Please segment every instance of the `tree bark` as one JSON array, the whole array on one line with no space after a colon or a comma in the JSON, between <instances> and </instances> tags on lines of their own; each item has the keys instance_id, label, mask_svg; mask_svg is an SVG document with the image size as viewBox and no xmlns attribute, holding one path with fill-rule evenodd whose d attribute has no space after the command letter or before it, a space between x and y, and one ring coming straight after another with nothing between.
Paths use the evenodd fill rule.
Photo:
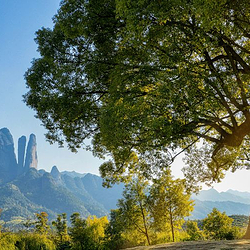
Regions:
<instances>
[{"instance_id":1,"label":"tree bark","mask_svg":"<svg viewBox=\"0 0 250 250\"><path fill-rule=\"evenodd\" d=\"M245 234L242 239L250 239L250 215L249 217L249 221L247 229Z\"/></svg>"}]
</instances>

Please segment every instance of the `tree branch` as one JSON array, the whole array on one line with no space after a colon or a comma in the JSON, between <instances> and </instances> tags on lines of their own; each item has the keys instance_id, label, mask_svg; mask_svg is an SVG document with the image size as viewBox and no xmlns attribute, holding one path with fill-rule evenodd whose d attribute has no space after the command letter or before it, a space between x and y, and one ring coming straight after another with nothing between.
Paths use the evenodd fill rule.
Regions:
<instances>
[{"instance_id":1,"label":"tree branch","mask_svg":"<svg viewBox=\"0 0 250 250\"><path fill-rule=\"evenodd\" d=\"M222 105L225 107L229 114L233 125L233 127L237 127L237 123L232 111L230 108L223 95L215 84L212 83L212 81L210 81L210 86L216 91L220 98ZM222 79L220 77L212 62L210 57L207 51L205 51L204 54L209 66L210 70L215 73L216 77L221 81L222 85L224 85L224 83ZM241 106L236 102L237 107Z\"/></svg>"},{"instance_id":2,"label":"tree branch","mask_svg":"<svg viewBox=\"0 0 250 250\"><path fill-rule=\"evenodd\" d=\"M217 139L210 136L204 135L206 134L202 134L198 132L193 131L195 132L192 132L197 136L201 138L203 138L212 142L216 143L216 144L220 143L220 140Z\"/></svg>"}]
</instances>

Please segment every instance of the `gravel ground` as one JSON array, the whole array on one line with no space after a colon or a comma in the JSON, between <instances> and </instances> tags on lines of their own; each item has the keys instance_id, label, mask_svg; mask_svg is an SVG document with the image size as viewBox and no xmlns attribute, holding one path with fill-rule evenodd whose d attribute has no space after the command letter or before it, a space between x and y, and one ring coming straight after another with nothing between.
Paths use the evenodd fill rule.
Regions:
<instances>
[{"instance_id":1,"label":"gravel ground","mask_svg":"<svg viewBox=\"0 0 250 250\"><path fill-rule=\"evenodd\" d=\"M197 250L201 249L208 250L219 250L246 249L250 250L250 240L233 240L231 241L200 241L186 242L170 243L158 245L144 247L140 247L128 248L131 250L151 250L155 249L160 250Z\"/></svg>"}]
</instances>

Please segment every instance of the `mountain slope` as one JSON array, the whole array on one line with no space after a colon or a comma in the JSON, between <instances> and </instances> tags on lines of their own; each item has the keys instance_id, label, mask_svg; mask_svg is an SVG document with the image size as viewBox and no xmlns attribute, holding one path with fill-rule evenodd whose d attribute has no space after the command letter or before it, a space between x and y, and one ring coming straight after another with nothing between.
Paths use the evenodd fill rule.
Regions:
<instances>
[{"instance_id":1,"label":"mountain slope","mask_svg":"<svg viewBox=\"0 0 250 250\"><path fill-rule=\"evenodd\" d=\"M99 217L99 216L103 216L108 214L108 210L104 208L103 204L100 203L95 200L95 198L90 195L86 190L82 182L81 178L77 177L73 178L72 177L67 175L63 175L62 177L65 187L73 193L76 197L82 201L83 201L84 205L89 212L89 213L93 215L93 214Z\"/></svg>"},{"instance_id":2,"label":"mountain slope","mask_svg":"<svg viewBox=\"0 0 250 250\"><path fill-rule=\"evenodd\" d=\"M102 204L108 210L116 208L116 203L117 205L118 198L121 198L124 186L125 185L119 184L121 185L115 185L111 188L104 188L102 185L102 180L103 179L98 176L91 174L87 173L82 179L83 184L88 193L97 201Z\"/></svg>"},{"instance_id":3,"label":"mountain slope","mask_svg":"<svg viewBox=\"0 0 250 250\"><path fill-rule=\"evenodd\" d=\"M85 207L83 202L73 195L70 191L63 187L56 184L52 177L48 172L43 175L39 174L36 169L30 169L27 173L21 176L12 182L15 185L19 188L23 195L27 198L32 202L39 205L51 210L55 213L66 213L69 215L76 211L78 211L81 215L85 217L90 214Z\"/></svg>"},{"instance_id":4,"label":"mountain slope","mask_svg":"<svg viewBox=\"0 0 250 250\"><path fill-rule=\"evenodd\" d=\"M66 175L74 178L76 177L80 177L80 178L85 176L86 174L87 173L84 174L78 173L74 171L62 171L61 173L62 175Z\"/></svg>"},{"instance_id":5,"label":"mountain slope","mask_svg":"<svg viewBox=\"0 0 250 250\"><path fill-rule=\"evenodd\" d=\"M16 215L20 216L24 218L34 218L34 213L39 213L43 211L47 212L50 216L50 218L54 218L57 214L51 210L37 204L28 199L20 190L18 187L13 184L6 184L0 188L0 208L2 209L1 218L5 221L9 221L12 217Z\"/></svg>"}]
</instances>

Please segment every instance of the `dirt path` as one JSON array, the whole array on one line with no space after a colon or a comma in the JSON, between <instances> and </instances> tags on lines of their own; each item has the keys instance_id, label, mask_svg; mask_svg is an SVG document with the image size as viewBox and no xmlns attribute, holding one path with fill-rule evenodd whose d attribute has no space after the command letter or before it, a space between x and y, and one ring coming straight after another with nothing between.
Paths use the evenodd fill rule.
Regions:
<instances>
[{"instance_id":1,"label":"dirt path","mask_svg":"<svg viewBox=\"0 0 250 250\"><path fill-rule=\"evenodd\" d=\"M230 241L200 241L186 242L170 243L152 246L145 247L141 247L129 248L129 250L151 250L155 249L160 250L198 250L202 249L207 250L223 250L242 249L246 249L250 250L250 240L234 240Z\"/></svg>"}]
</instances>

